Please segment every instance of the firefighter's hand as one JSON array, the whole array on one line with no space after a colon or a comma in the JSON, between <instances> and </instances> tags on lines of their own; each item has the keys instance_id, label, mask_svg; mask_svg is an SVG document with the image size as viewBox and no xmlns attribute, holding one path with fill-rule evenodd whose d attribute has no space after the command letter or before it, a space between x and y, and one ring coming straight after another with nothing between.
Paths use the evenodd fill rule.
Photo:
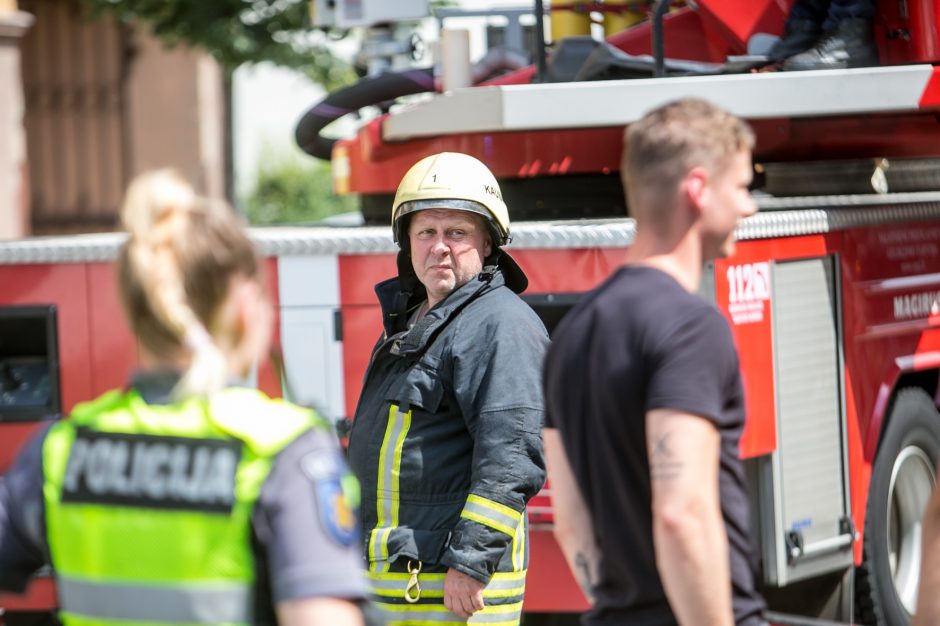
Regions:
<instances>
[{"instance_id":1,"label":"firefighter's hand","mask_svg":"<svg viewBox=\"0 0 940 626\"><path fill-rule=\"evenodd\" d=\"M453 569L448 569L444 582L444 603L447 609L463 619L468 619L476 612L484 608L483 594L484 584L471 577Z\"/></svg>"}]
</instances>

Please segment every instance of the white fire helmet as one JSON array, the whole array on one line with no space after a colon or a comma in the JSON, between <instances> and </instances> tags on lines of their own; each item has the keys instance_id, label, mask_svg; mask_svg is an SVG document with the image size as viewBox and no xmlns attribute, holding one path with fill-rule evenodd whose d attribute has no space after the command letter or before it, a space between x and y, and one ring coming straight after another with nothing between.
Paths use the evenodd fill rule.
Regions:
<instances>
[{"instance_id":1,"label":"white fire helmet","mask_svg":"<svg viewBox=\"0 0 940 626\"><path fill-rule=\"evenodd\" d=\"M391 218L394 239L401 247L408 234L402 228L408 221L401 218L418 211L430 209L449 209L467 211L479 214L486 219L495 246L502 246L510 241L509 231L510 221L508 211L496 179L487 167L474 157L462 153L444 152L424 158L411 167L400 182L394 201Z\"/></svg>"}]
</instances>

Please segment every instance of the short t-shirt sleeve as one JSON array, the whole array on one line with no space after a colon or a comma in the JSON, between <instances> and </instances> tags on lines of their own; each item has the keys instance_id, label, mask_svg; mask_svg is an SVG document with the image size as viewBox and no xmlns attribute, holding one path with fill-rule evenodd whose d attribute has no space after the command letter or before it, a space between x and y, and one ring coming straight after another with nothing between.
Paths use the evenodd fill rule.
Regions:
<instances>
[{"instance_id":1,"label":"short t-shirt sleeve","mask_svg":"<svg viewBox=\"0 0 940 626\"><path fill-rule=\"evenodd\" d=\"M311 430L302 435L279 454L261 492L253 518L253 524L256 536L266 554L273 602L312 597L332 597L359 600L367 596L359 538L358 503L358 484L348 469L333 435L326 431Z\"/></svg>"},{"instance_id":2,"label":"short t-shirt sleeve","mask_svg":"<svg viewBox=\"0 0 940 626\"><path fill-rule=\"evenodd\" d=\"M551 429L555 428L554 422L552 417L552 413L547 403L546 406L544 420L544 428Z\"/></svg>"},{"instance_id":3,"label":"short t-shirt sleeve","mask_svg":"<svg viewBox=\"0 0 940 626\"><path fill-rule=\"evenodd\" d=\"M15 591L24 590L31 576L48 561L48 546L45 538L43 493L42 450L47 428L27 443L19 455L14 465L6 475L0 477L0 588Z\"/></svg>"},{"instance_id":4,"label":"short t-shirt sleeve","mask_svg":"<svg viewBox=\"0 0 940 626\"><path fill-rule=\"evenodd\" d=\"M727 402L738 395L734 384L737 379L738 361L730 329L721 314L711 307L704 305L686 313L673 327L661 327L662 334L652 352L650 377L648 387L646 410L661 409L673 409L706 418L720 428L736 426L726 422L740 417L736 411L728 411Z\"/></svg>"},{"instance_id":5,"label":"short t-shirt sleeve","mask_svg":"<svg viewBox=\"0 0 940 626\"><path fill-rule=\"evenodd\" d=\"M561 356L562 347L556 342L549 345L546 355L542 371L541 383L545 400L544 415L544 428L552 429L557 428L555 421L553 397L558 394L553 393L562 369Z\"/></svg>"}]
</instances>

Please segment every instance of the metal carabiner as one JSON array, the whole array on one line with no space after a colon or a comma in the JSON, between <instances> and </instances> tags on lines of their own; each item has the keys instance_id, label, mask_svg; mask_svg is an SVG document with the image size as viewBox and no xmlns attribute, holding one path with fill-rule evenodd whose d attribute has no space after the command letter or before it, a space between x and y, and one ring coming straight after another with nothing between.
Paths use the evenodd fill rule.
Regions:
<instances>
[{"instance_id":1,"label":"metal carabiner","mask_svg":"<svg viewBox=\"0 0 940 626\"><path fill-rule=\"evenodd\" d=\"M410 577L405 589L404 598L408 603L415 603L419 601L421 594L421 590L418 578L422 565L420 561L417 562L417 567L413 568L412 563L409 559L407 566L407 570L410 575Z\"/></svg>"}]
</instances>

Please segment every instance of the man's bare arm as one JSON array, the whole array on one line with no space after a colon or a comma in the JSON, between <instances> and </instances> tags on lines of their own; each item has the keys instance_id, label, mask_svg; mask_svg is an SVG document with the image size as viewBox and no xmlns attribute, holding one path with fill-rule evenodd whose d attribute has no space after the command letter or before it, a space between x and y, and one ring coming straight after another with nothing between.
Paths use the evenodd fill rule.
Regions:
<instances>
[{"instance_id":1,"label":"man's bare arm","mask_svg":"<svg viewBox=\"0 0 940 626\"><path fill-rule=\"evenodd\" d=\"M576 483L562 443L558 429L546 428L543 432L543 439L554 513L554 524L553 533L560 546L568 564L589 602L593 603L593 587L597 580L600 553L594 535L590 516Z\"/></svg>"},{"instance_id":2,"label":"man's bare arm","mask_svg":"<svg viewBox=\"0 0 940 626\"><path fill-rule=\"evenodd\" d=\"M940 586L940 539L940 487L936 487L933 492L926 507L923 518L922 535L922 559L919 580L916 612L911 626L930 626L940 623L940 595L936 594Z\"/></svg>"},{"instance_id":3,"label":"man's bare arm","mask_svg":"<svg viewBox=\"0 0 940 626\"><path fill-rule=\"evenodd\" d=\"M670 410L657 409L646 413L647 447L651 477L654 547L658 571L671 607L681 626L730 626L734 623L732 610L727 535L720 509L718 476L720 457L720 436L714 425L701 417Z\"/></svg>"}]
</instances>

